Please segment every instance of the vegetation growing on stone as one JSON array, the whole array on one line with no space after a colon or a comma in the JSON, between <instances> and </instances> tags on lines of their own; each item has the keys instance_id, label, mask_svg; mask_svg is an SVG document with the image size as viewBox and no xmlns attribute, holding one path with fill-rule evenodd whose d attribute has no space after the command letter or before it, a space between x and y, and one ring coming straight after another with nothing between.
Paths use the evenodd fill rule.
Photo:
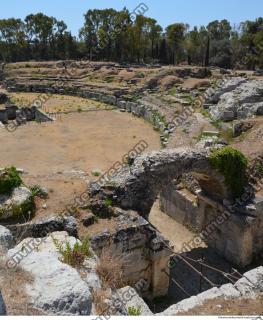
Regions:
<instances>
[{"instance_id":1,"label":"vegetation growing on stone","mask_svg":"<svg viewBox=\"0 0 263 320\"><path fill-rule=\"evenodd\" d=\"M237 197L243 193L245 185L247 181L246 172L248 161L244 155L239 151L229 146L227 146L221 149L213 151L210 156L209 160L212 167L216 169L224 176L227 186L229 186L233 193Z\"/></svg>"},{"instance_id":2,"label":"vegetation growing on stone","mask_svg":"<svg viewBox=\"0 0 263 320\"><path fill-rule=\"evenodd\" d=\"M103 203L106 207L111 207L113 205L113 201L110 199L108 198L104 200Z\"/></svg>"},{"instance_id":3,"label":"vegetation growing on stone","mask_svg":"<svg viewBox=\"0 0 263 320\"><path fill-rule=\"evenodd\" d=\"M17 187L18 187L22 184L22 180L16 168L14 167L9 167L11 168L6 168L2 171L0 173L0 193L10 193Z\"/></svg>"},{"instance_id":4,"label":"vegetation growing on stone","mask_svg":"<svg viewBox=\"0 0 263 320\"><path fill-rule=\"evenodd\" d=\"M16 206L15 205L12 209L13 213L13 217L30 216L34 213L35 209L34 197L32 196L26 201L20 205Z\"/></svg>"},{"instance_id":5,"label":"vegetation growing on stone","mask_svg":"<svg viewBox=\"0 0 263 320\"><path fill-rule=\"evenodd\" d=\"M72 266L75 267L81 266L86 258L92 256L92 252L91 252L89 240L88 238L84 239L82 243L81 243L77 241L76 242L73 247L72 247L68 241L65 243L61 242L57 239L53 238L53 242L56 248L61 255L62 256L62 260L63 262Z\"/></svg>"},{"instance_id":6,"label":"vegetation growing on stone","mask_svg":"<svg viewBox=\"0 0 263 320\"><path fill-rule=\"evenodd\" d=\"M128 307L128 315L131 316L140 316L141 314L141 309L139 308L134 307L132 306L133 307Z\"/></svg>"}]
</instances>

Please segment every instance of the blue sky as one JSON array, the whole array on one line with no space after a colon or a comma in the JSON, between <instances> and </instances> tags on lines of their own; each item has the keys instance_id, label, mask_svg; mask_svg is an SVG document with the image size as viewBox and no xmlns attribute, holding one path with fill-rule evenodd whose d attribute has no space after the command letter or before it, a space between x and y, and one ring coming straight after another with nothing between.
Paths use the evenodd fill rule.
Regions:
<instances>
[{"instance_id":1,"label":"blue sky","mask_svg":"<svg viewBox=\"0 0 263 320\"><path fill-rule=\"evenodd\" d=\"M107 8L111 7L117 9L121 9L125 6L132 12L142 1L148 6L149 10L145 15L155 18L163 28L174 22L183 22L188 23L192 26L197 25L204 25L213 20L226 18L233 24L237 24L242 21L251 20L263 15L263 0L171 0L116 0L112 1L102 0L2 0L0 11L0 18L7 18L11 17L20 18L24 18L27 14L41 12L64 20L74 35L77 35L80 28L83 24L84 19L83 15L88 9L99 8Z\"/></svg>"}]
</instances>

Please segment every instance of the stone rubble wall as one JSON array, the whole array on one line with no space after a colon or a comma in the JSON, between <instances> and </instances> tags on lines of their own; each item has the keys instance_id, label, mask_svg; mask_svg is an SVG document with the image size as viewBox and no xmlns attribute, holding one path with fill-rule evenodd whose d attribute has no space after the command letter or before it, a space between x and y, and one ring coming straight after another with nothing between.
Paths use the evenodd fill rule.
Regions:
<instances>
[{"instance_id":1,"label":"stone rubble wall","mask_svg":"<svg viewBox=\"0 0 263 320\"><path fill-rule=\"evenodd\" d=\"M136 116L144 119L152 124L159 130L163 132L167 130L165 122L161 119L165 119L165 115L152 109L148 106L144 106L142 102L134 102L126 100L124 97L125 92L119 92L112 94L97 92L94 90L89 90L85 88L71 87L64 86L62 87L51 87L42 83L43 84L31 84L11 83L13 85L7 84L7 89L12 92L34 92L39 93L60 94L71 95L89 99L101 102L115 106L120 109L127 112L131 113Z\"/></svg>"},{"instance_id":2,"label":"stone rubble wall","mask_svg":"<svg viewBox=\"0 0 263 320\"><path fill-rule=\"evenodd\" d=\"M32 222L28 222L21 224L8 225L6 226L10 231L16 243L17 242L21 241L26 238L42 238L46 237L49 233L57 231L66 231L71 236L77 237L77 223L75 218L71 216L57 216L53 217L43 218Z\"/></svg>"},{"instance_id":3,"label":"stone rubble wall","mask_svg":"<svg viewBox=\"0 0 263 320\"><path fill-rule=\"evenodd\" d=\"M4 110L0 110L0 122L5 123L6 123L10 120L17 120L17 122L22 123L28 121L33 121L46 122L53 121L53 118L40 109L39 109L35 107L30 107L32 108L26 107L19 108L16 106L6 106Z\"/></svg>"},{"instance_id":4,"label":"stone rubble wall","mask_svg":"<svg viewBox=\"0 0 263 320\"><path fill-rule=\"evenodd\" d=\"M90 209L102 210L104 199L111 199L114 205L119 206L123 209L127 210L131 209L136 211L143 216L147 217L157 196L160 192L164 192L167 196L169 191L165 192L173 180L188 172L196 172L199 174L208 172L214 179L209 162L209 149L185 149L174 149L153 152L143 155L137 157L133 165L125 171L118 174L107 184L103 186L99 186L95 183L91 184L90 199ZM184 222L190 224L194 227L205 231L205 241L221 255L233 263L237 265L245 266L250 264L254 256L258 254L262 249L262 201L258 200L257 204L252 203L245 206L238 206L234 212L230 212L224 203L222 198L220 202L200 193L198 196L199 208L189 202L183 203L185 199L180 199L182 206L182 211L187 209L187 214ZM182 218L177 220L180 222L184 219L182 214Z\"/></svg>"}]
</instances>

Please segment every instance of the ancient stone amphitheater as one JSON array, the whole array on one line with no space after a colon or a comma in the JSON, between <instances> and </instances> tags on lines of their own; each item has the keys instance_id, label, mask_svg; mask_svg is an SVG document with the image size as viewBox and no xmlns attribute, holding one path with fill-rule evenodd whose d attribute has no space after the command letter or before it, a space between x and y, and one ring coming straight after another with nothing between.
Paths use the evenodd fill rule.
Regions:
<instances>
[{"instance_id":1,"label":"ancient stone amphitheater","mask_svg":"<svg viewBox=\"0 0 263 320\"><path fill-rule=\"evenodd\" d=\"M0 260L0 314L17 315L142 315L223 314L235 315L235 310L230 307L233 301L242 305L255 304L252 310L244 308L244 314L252 312L257 315L262 307L263 277L263 159L262 155L263 109L263 80L254 74L235 71L225 73L215 68L132 65L84 61L9 63L1 68L0 116L2 149L0 179L0 247L2 254ZM225 162L218 168L211 159L216 156L222 161L235 161L232 166ZM4 188L7 184L12 186L7 193ZM98 133L104 131L103 140ZM104 140L109 148L106 152Z\"/></svg>"}]
</instances>

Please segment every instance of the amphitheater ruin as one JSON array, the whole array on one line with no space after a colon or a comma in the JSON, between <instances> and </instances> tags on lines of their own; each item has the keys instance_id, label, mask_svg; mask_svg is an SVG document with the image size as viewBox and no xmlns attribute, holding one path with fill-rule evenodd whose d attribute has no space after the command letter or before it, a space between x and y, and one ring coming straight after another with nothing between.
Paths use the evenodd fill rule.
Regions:
<instances>
[{"instance_id":1,"label":"amphitheater ruin","mask_svg":"<svg viewBox=\"0 0 263 320\"><path fill-rule=\"evenodd\" d=\"M80 61L38 62L8 64L2 67L0 104L1 168L0 180L6 173L6 168L14 166L24 181L9 194L0 192L0 247L2 251L0 285L0 314L81 315L129 315L129 308L137 308L142 315L171 315L184 314L217 299L227 302L233 299L250 299L254 296L262 302L263 282L263 156L262 152L263 112L263 79L252 72L229 71L226 76L219 68L125 65L102 62ZM237 180L231 185L224 173L211 164L211 154L221 150L235 150L247 159L246 180L243 191L237 196L234 192L241 182ZM77 243L85 243L88 236L90 254L77 266L64 263L58 243L73 247ZM15 289L8 281L17 277L24 292L24 311L10 297ZM51 281L52 295L47 293Z\"/></svg>"}]
</instances>

